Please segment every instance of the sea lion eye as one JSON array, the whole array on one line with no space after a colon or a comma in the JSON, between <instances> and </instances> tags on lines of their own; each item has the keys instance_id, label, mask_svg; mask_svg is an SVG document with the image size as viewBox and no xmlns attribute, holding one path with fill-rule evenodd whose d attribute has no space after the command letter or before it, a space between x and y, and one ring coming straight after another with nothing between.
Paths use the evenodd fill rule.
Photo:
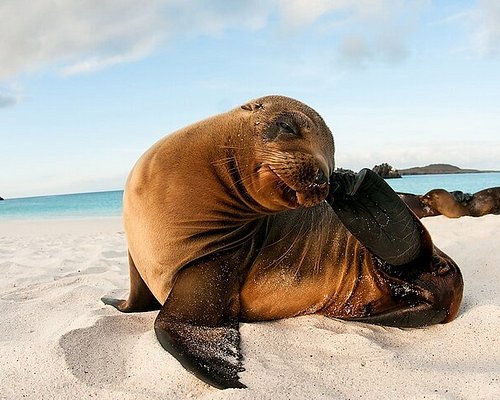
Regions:
<instances>
[{"instance_id":1,"label":"sea lion eye","mask_svg":"<svg viewBox=\"0 0 500 400\"><path fill-rule=\"evenodd\" d=\"M289 134L296 135L296 133L294 129L289 125L286 122L280 121L279 120L278 125L280 129L281 130Z\"/></svg>"}]
</instances>

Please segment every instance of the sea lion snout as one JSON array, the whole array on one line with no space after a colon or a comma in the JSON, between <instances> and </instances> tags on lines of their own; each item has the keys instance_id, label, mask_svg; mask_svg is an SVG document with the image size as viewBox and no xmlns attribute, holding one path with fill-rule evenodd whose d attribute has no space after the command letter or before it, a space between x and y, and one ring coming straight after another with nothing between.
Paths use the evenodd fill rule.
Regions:
<instances>
[{"instance_id":1,"label":"sea lion snout","mask_svg":"<svg viewBox=\"0 0 500 400\"><path fill-rule=\"evenodd\" d=\"M282 151L278 149L269 148L264 154L263 161L259 167L258 174L261 180L260 187L269 188L275 188L269 196L280 203L284 202L287 208L310 207L320 204L327 197L329 190L329 182L328 178L330 170L327 164L323 159L321 155L313 154L303 151ZM263 191L257 190L259 194Z\"/></svg>"},{"instance_id":2,"label":"sea lion snout","mask_svg":"<svg viewBox=\"0 0 500 400\"><path fill-rule=\"evenodd\" d=\"M325 174L321 168L317 171L314 181L314 184L317 185L321 186L328 183L328 179L326 174Z\"/></svg>"},{"instance_id":3,"label":"sea lion snout","mask_svg":"<svg viewBox=\"0 0 500 400\"><path fill-rule=\"evenodd\" d=\"M296 191L297 201L299 206L310 207L317 205L326 199L329 191L328 168L324 162L317 156L311 154L295 156L299 161L290 171L291 173L288 179L292 183L291 187Z\"/></svg>"}]
</instances>

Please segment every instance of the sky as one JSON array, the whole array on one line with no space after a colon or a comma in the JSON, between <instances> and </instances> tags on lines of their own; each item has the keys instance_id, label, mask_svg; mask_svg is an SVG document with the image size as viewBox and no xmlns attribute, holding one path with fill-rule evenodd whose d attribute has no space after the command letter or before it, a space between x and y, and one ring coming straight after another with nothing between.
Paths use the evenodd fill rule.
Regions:
<instances>
[{"instance_id":1,"label":"sky","mask_svg":"<svg viewBox=\"0 0 500 400\"><path fill-rule=\"evenodd\" d=\"M319 111L332 131L336 145L336 166L356 170L386 162L398 169L445 162L465 168L500 170L500 0L457 1L403 0L248 0L244 1L162 0L0 0L0 153L3 161L0 176L0 196L6 198L53 194L122 189L128 173L140 155L161 137L198 120L236 107L248 100L270 94L286 95L302 101Z\"/></svg>"}]
</instances>

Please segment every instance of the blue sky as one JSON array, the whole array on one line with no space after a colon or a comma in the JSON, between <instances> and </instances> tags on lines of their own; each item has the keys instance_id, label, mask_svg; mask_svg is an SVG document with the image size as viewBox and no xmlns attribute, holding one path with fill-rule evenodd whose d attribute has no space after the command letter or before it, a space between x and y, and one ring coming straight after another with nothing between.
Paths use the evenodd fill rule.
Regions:
<instances>
[{"instance_id":1,"label":"blue sky","mask_svg":"<svg viewBox=\"0 0 500 400\"><path fill-rule=\"evenodd\" d=\"M0 196L7 197L120 189L136 159L159 138L194 121L232 108L252 98L268 94L282 94L302 100L320 112L335 135L337 166L356 170L385 162L399 168L443 162L471 168L500 170L500 1L466 1L340 0L242 1L118 0L48 1L8 0L0 3L0 146L3 167L0 176Z\"/></svg>"}]
</instances>

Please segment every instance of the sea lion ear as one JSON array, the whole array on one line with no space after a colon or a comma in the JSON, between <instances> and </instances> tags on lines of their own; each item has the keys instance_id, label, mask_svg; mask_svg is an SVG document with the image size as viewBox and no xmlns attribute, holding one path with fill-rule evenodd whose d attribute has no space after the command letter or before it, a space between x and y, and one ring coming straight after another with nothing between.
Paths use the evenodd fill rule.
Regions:
<instances>
[{"instance_id":1,"label":"sea lion ear","mask_svg":"<svg viewBox=\"0 0 500 400\"><path fill-rule=\"evenodd\" d=\"M262 103L251 102L241 106L242 110L253 111L251 112L256 111L263 109L263 107Z\"/></svg>"}]
</instances>

